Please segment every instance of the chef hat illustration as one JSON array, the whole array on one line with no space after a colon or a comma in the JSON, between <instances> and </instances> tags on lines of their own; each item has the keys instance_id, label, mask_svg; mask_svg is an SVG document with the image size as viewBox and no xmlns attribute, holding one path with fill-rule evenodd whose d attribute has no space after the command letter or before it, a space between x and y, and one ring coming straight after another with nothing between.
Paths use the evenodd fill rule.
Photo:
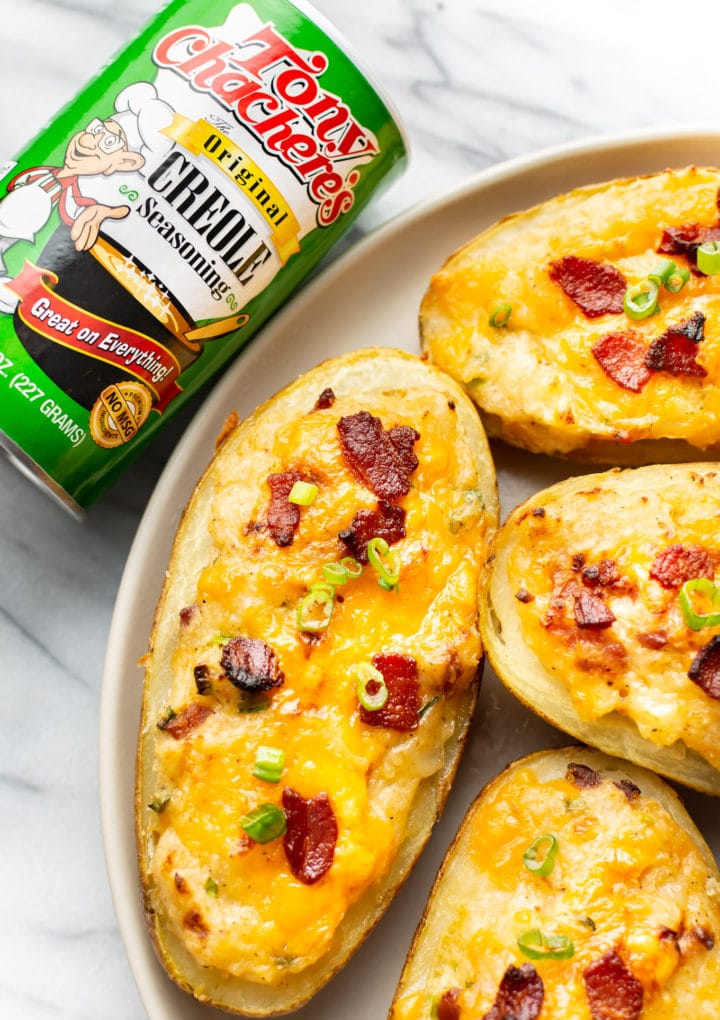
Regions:
<instances>
[{"instance_id":1,"label":"chef hat illustration","mask_svg":"<svg viewBox=\"0 0 720 1020\"><path fill-rule=\"evenodd\" d=\"M159 98L155 86L148 82L137 82L128 86L119 93L115 101L115 112L111 119L120 125L125 133L131 150L141 153L145 158L146 164L155 162L154 157L161 157L172 147L173 141L161 131L172 123L173 110L165 101Z\"/></svg>"}]
</instances>

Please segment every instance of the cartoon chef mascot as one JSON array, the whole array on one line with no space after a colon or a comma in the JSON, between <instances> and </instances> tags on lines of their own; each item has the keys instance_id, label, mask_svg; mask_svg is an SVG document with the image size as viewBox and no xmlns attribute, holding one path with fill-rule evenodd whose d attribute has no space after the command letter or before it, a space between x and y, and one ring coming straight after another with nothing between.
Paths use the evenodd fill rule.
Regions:
<instances>
[{"instance_id":1,"label":"cartoon chef mascot","mask_svg":"<svg viewBox=\"0 0 720 1020\"><path fill-rule=\"evenodd\" d=\"M158 97L155 87L146 81L127 86L118 96L115 103L115 113L107 119L93 118L83 130L77 132L68 142L62 167L44 166L23 170L8 184L7 194L0 203L0 312L13 310L19 299L4 285L10 281L4 259L5 254L11 246L21 240L32 242L37 234L47 223L55 206L61 218L70 228L70 236L78 251L88 251L96 242L102 223L108 219L124 219L131 210L127 205L109 205L92 198L92 179L138 171L146 164L145 147L156 149L160 138L165 145L172 144L159 133L172 121L172 109Z\"/></svg>"}]
</instances>

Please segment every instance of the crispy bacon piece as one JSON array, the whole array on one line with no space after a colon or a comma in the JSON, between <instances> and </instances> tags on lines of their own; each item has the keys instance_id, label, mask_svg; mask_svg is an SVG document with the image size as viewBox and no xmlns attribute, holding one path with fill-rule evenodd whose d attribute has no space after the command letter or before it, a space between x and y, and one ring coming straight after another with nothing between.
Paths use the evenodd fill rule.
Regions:
<instances>
[{"instance_id":1,"label":"crispy bacon piece","mask_svg":"<svg viewBox=\"0 0 720 1020\"><path fill-rule=\"evenodd\" d=\"M646 648L653 650L657 650L663 647L667 644L667 633L663 630L649 632L640 632L636 635L638 642Z\"/></svg>"},{"instance_id":2,"label":"crispy bacon piece","mask_svg":"<svg viewBox=\"0 0 720 1020\"><path fill-rule=\"evenodd\" d=\"M180 625L184 627L188 626L193 619L199 612L199 607L197 603L183 607L179 612Z\"/></svg>"},{"instance_id":3,"label":"crispy bacon piece","mask_svg":"<svg viewBox=\"0 0 720 1020\"><path fill-rule=\"evenodd\" d=\"M607 376L614 382L623 388L636 393L640 392L652 376L645 362L647 352L645 345L635 339L635 331L629 330L622 332L611 332L600 338L591 348L593 355Z\"/></svg>"},{"instance_id":4,"label":"crispy bacon piece","mask_svg":"<svg viewBox=\"0 0 720 1020\"><path fill-rule=\"evenodd\" d=\"M493 1005L489 1012L485 1014L483 1020L535 1020L540 1015L544 998L544 986L541 978L532 964L527 963L518 968L512 965L508 967L503 976Z\"/></svg>"},{"instance_id":5,"label":"crispy bacon piece","mask_svg":"<svg viewBox=\"0 0 720 1020\"><path fill-rule=\"evenodd\" d=\"M332 388L328 387L323 390L318 397L313 410L320 410L330 408L335 403L336 397Z\"/></svg>"},{"instance_id":6,"label":"crispy bacon piece","mask_svg":"<svg viewBox=\"0 0 720 1020\"><path fill-rule=\"evenodd\" d=\"M572 762L568 764L566 771L566 778L575 785L578 789L588 789L596 786L600 784L602 780L598 772L590 766L580 763Z\"/></svg>"},{"instance_id":7,"label":"crispy bacon piece","mask_svg":"<svg viewBox=\"0 0 720 1020\"><path fill-rule=\"evenodd\" d=\"M226 678L236 687L246 692L255 693L269 690L282 685L284 681L284 675L275 651L261 639L242 637L234 638L222 646L220 664L225 673Z\"/></svg>"},{"instance_id":8,"label":"crispy bacon piece","mask_svg":"<svg viewBox=\"0 0 720 1020\"><path fill-rule=\"evenodd\" d=\"M643 1007L643 988L641 983L631 972L614 948L586 967L583 977L592 1020L639 1020Z\"/></svg>"},{"instance_id":9,"label":"crispy bacon piece","mask_svg":"<svg viewBox=\"0 0 720 1020\"><path fill-rule=\"evenodd\" d=\"M381 499L393 501L407 494L410 487L409 477L419 464L413 449L413 445L421 437L415 430L406 426L395 426L388 431L384 430L381 420L365 410L355 414L341 418L337 425L344 457L353 473Z\"/></svg>"},{"instance_id":10,"label":"crispy bacon piece","mask_svg":"<svg viewBox=\"0 0 720 1020\"><path fill-rule=\"evenodd\" d=\"M288 471L281 473L269 475L267 481L271 491L271 499L267 514L267 526L273 540L278 547L285 547L292 544L300 519L300 505L288 502L288 497L295 483L304 479L299 471Z\"/></svg>"},{"instance_id":11,"label":"crispy bacon piece","mask_svg":"<svg viewBox=\"0 0 720 1020\"><path fill-rule=\"evenodd\" d=\"M199 664L194 667L193 672L196 689L199 695L206 695L212 692L212 682L209 675L209 667L205 664Z\"/></svg>"},{"instance_id":12,"label":"crispy bacon piece","mask_svg":"<svg viewBox=\"0 0 720 1020\"><path fill-rule=\"evenodd\" d=\"M461 1011L458 1000L462 990L458 988L451 988L444 992L438 1003L437 1014L437 1020L460 1020Z\"/></svg>"},{"instance_id":13,"label":"crispy bacon piece","mask_svg":"<svg viewBox=\"0 0 720 1020\"><path fill-rule=\"evenodd\" d=\"M698 545L683 546L682 544L674 544L663 550L655 556L648 575L658 582L663 587L667 589L673 589L680 588L687 580L703 577L712 579L714 575L714 565L713 558L707 549Z\"/></svg>"},{"instance_id":14,"label":"crispy bacon piece","mask_svg":"<svg viewBox=\"0 0 720 1020\"><path fill-rule=\"evenodd\" d=\"M212 708L194 701L180 712L158 723L158 728L168 733L176 740L182 739L203 723L212 712Z\"/></svg>"},{"instance_id":15,"label":"crispy bacon piece","mask_svg":"<svg viewBox=\"0 0 720 1020\"><path fill-rule=\"evenodd\" d=\"M183 927L204 941L208 937L210 930L200 912L196 910L191 910L185 914L182 921Z\"/></svg>"},{"instance_id":16,"label":"crispy bacon piece","mask_svg":"<svg viewBox=\"0 0 720 1020\"><path fill-rule=\"evenodd\" d=\"M420 694L417 663L414 658L396 653L384 653L373 656L372 665L381 672L388 690L388 699L381 709L373 711L360 707L360 718L365 724L384 727L404 732L415 730L419 724Z\"/></svg>"},{"instance_id":17,"label":"crispy bacon piece","mask_svg":"<svg viewBox=\"0 0 720 1020\"><path fill-rule=\"evenodd\" d=\"M550 278L559 285L570 299L578 306L586 317L593 318L612 313L621 313L624 309L624 297L627 287L627 283L622 273L614 266L578 256L566 256L550 264Z\"/></svg>"},{"instance_id":18,"label":"crispy bacon piece","mask_svg":"<svg viewBox=\"0 0 720 1020\"><path fill-rule=\"evenodd\" d=\"M707 696L716 700L720 700L720 635L715 635L696 655L688 672L689 678L700 687Z\"/></svg>"},{"instance_id":19,"label":"crispy bacon piece","mask_svg":"<svg viewBox=\"0 0 720 1020\"><path fill-rule=\"evenodd\" d=\"M332 865L338 834L337 820L326 792L320 793L309 799L304 798L291 787L284 787L282 801L287 820L287 826L284 838L284 850L293 875L304 884L313 884L325 875Z\"/></svg>"},{"instance_id":20,"label":"crispy bacon piece","mask_svg":"<svg viewBox=\"0 0 720 1020\"><path fill-rule=\"evenodd\" d=\"M574 613L577 626L582 629L604 629L610 626L616 618L601 597L586 590L582 590L574 596Z\"/></svg>"},{"instance_id":21,"label":"crispy bacon piece","mask_svg":"<svg viewBox=\"0 0 720 1020\"><path fill-rule=\"evenodd\" d=\"M720 240L720 225L703 226L697 223L665 228L658 251L662 254L671 255L684 255L693 267L697 267L697 250L700 245L710 240Z\"/></svg>"},{"instance_id":22,"label":"crispy bacon piece","mask_svg":"<svg viewBox=\"0 0 720 1020\"><path fill-rule=\"evenodd\" d=\"M690 318L670 327L650 344L645 357L645 366L655 372L663 371L675 376L687 376L704 377L708 374L706 369L697 363L698 345L704 338L704 329L705 317L697 311Z\"/></svg>"},{"instance_id":23,"label":"crispy bacon piece","mask_svg":"<svg viewBox=\"0 0 720 1020\"><path fill-rule=\"evenodd\" d=\"M614 560L601 560L598 564L585 567L582 571L582 580L583 584L590 588L599 587L615 587L619 585L622 580L620 572Z\"/></svg>"},{"instance_id":24,"label":"crispy bacon piece","mask_svg":"<svg viewBox=\"0 0 720 1020\"><path fill-rule=\"evenodd\" d=\"M367 546L372 537L382 537L390 546L406 536L405 522L406 512L404 508L381 499L374 510L362 509L356 512L349 527L337 535L345 545L350 555L363 564L368 563Z\"/></svg>"},{"instance_id":25,"label":"crispy bacon piece","mask_svg":"<svg viewBox=\"0 0 720 1020\"><path fill-rule=\"evenodd\" d=\"M641 793L640 788L629 779L623 779L615 781L614 785L624 793L628 801L632 803L640 797Z\"/></svg>"}]
</instances>

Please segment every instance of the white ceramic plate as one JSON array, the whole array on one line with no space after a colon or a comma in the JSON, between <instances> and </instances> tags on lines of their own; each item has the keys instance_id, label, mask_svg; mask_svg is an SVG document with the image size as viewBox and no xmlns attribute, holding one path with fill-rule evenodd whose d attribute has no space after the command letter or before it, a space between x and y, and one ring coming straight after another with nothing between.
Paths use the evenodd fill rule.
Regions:
<instances>
[{"instance_id":1,"label":"white ceramic plate","mask_svg":"<svg viewBox=\"0 0 720 1020\"><path fill-rule=\"evenodd\" d=\"M502 216L583 184L693 163L717 165L720 155L720 134L703 128L613 138L565 147L495 167L437 201L402 216L355 247L303 291L238 358L193 421L163 473L137 533L119 591L108 644L100 722L100 789L106 857L117 917L137 984L150 1020L214 1020L228 1015L200 1004L174 986L156 960L144 923L136 872L133 809L134 758L143 678L136 662L146 650L154 608L160 589L175 527L183 507L213 451L214 440L228 412L234 408L242 416L303 371L330 356L377 343L417 352L417 310L429 277L453 250ZM444 814L414 872L375 931L343 971L296 1016L305 1020L377 1020L386 1015L408 946L438 865L465 811L486 781L516 756L569 741L518 704L486 668L476 716L461 766ZM504 513L538 489L583 469L579 465L528 455L498 444L494 449ZM717 856L720 852L720 820L716 801L687 793L684 800Z\"/></svg>"}]
</instances>

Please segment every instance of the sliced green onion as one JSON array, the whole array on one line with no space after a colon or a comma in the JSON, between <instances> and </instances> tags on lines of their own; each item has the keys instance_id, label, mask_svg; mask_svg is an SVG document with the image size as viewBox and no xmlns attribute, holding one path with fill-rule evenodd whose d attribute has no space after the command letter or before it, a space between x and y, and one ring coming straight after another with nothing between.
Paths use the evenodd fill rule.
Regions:
<instances>
[{"instance_id":1,"label":"sliced green onion","mask_svg":"<svg viewBox=\"0 0 720 1020\"><path fill-rule=\"evenodd\" d=\"M217 882L211 877L209 877L206 882L204 887L207 894L213 897L218 897L219 888Z\"/></svg>"},{"instance_id":2,"label":"sliced green onion","mask_svg":"<svg viewBox=\"0 0 720 1020\"><path fill-rule=\"evenodd\" d=\"M685 582L679 591L678 598L682 614L686 625L697 632L705 627L720 625L720 612L705 614L697 613L693 608L690 596L692 592L698 592L709 600L713 608L720 609L720 588L707 578L694 578Z\"/></svg>"},{"instance_id":3,"label":"sliced green onion","mask_svg":"<svg viewBox=\"0 0 720 1020\"><path fill-rule=\"evenodd\" d=\"M354 667L357 697L361 705L368 711L377 711L383 708L387 701L389 692L382 673L369 663L362 663Z\"/></svg>"},{"instance_id":4,"label":"sliced green onion","mask_svg":"<svg viewBox=\"0 0 720 1020\"><path fill-rule=\"evenodd\" d=\"M674 261L667 259L663 259L655 268L653 271L648 274L648 279L652 282L656 283L659 287L665 284L672 274L676 272L677 268Z\"/></svg>"},{"instance_id":5,"label":"sliced green onion","mask_svg":"<svg viewBox=\"0 0 720 1020\"><path fill-rule=\"evenodd\" d=\"M270 698L264 692L246 692L242 691L238 700L238 711L242 713L256 713L264 711L270 706Z\"/></svg>"},{"instance_id":6,"label":"sliced green onion","mask_svg":"<svg viewBox=\"0 0 720 1020\"><path fill-rule=\"evenodd\" d=\"M159 814L163 812L169 802L170 798L169 797L165 798L157 798L148 804L149 809Z\"/></svg>"},{"instance_id":7,"label":"sliced green onion","mask_svg":"<svg viewBox=\"0 0 720 1020\"><path fill-rule=\"evenodd\" d=\"M533 841L525 852L523 858L523 863L528 870L544 877L552 872L558 849L558 842L553 834L542 834Z\"/></svg>"},{"instance_id":8,"label":"sliced green onion","mask_svg":"<svg viewBox=\"0 0 720 1020\"><path fill-rule=\"evenodd\" d=\"M288 496L288 502L302 506L310 506L316 499L318 492L318 487L314 484L301 481L296 481L292 487Z\"/></svg>"},{"instance_id":9,"label":"sliced green onion","mask_svg":"<svg viewBox=\"0 0 720 1020\"><path fill-rule=\"evenodd\" d=\"M333 613L335 589L332 585L320 582L312 585L308 593L300 602L297 609L297 626L301 631L315 632L322 631L328 627Z\"/></svg>"},{"instance_id":10,"label":"sliced green onion","mask_svg":"<svg viewBox=\"0 0 720 1020\"><path fill-rule=\"evenodd\" d=\"M506 326L511 315L512 309L512 305L507 302L499 302L494 308L489 317L489 323L492 327L501 328Z\"/></svg>"},{"instance_id":11,"label":"sliced green onion","mask_svg":"<svg viewBox=\"0 0 720 1020\"><path fill-rule=\"evenodd\" d=\"M265 803L254 809L243 816L240 821L240 826L247 835L256 842L263 844L279 838L285 833L287 822L285 813L279 806L269 803Z\"/></svg>"},{"instance_id":12,"label":"sliced green onion","mask_svg":"<svg viewBox=\"0 0 720 1020\"><path fill-rule=\"evenodd\" d=\"M561 935L546 936L538 929L531 929L520 936L517 941L519 949L527 958L535 960L560 959L569 959L575 954L574 946L569 936Z\"/></svg>"},{"instance_id":13,"label":"sliced green onion","mask_svg":"<svg viewBox=\"0 0 720 1020\"><path fill-rule=\"evenodd\" d=\"M418 711L418 719L422 718L436 703L440 701L441 697L440 695L436 695L427 701Z\"/></svg>"},{"instance_id":14,"label":"sliced green onion","mask_svg":"<svg viewBox=\"0 0 720 1020\"><path fill-rule=\"evenodd\" d=\"M697 263L698 269L706 275L716 275L720 273L720 243L717 241L708 241L698 247L697 252Z\"/></svg>"},{"instance_id":15,"label":"sliced green onion","mask_svg":"<svg viewBox=\"0 0 720 1020\"><path fill-rule=\"evenodd\" d=\"M671 293L677 293L683 289L690 279L690 272L688 268L684 267L678 267L664 282L665 288Z\"/></svg>"},{"instance_id":16,"label":"sliced green onion","mask_svg":"<svg viewBox=\"0 0 720 1020\"><path fill-rule=\"evenodd\" d=\"M642 320L653 314L657 310L659 289L657 283L648 280L627 289L624 298L624 309L629 318L635 320Z\"/></svg>"},{"instance_id":17,"label":"sliced green onion","mask_svg":"<svg viewBox=\"0 0 720 1020\"><path fill-rule=\"evenodd\" d=\"M253 770L253 776L263 781L273 783L279 783L285 763L285 751L281 749L267 746L260 746L257 751L255 764Z\"/></svg>"},{"instance_id":18,"label":"sliced green onion","mask_svg":"<svg viewBox=\"0 0 720 1020\"><path fill-rule=\"evenodd\" d=\"M346 583L348 579L348 574L346 569L342 563L334 562L323 564L322 570L323 576L328 583L335 586L341 585Z\"/></svg>"},{"instance_id":19,"label":"sliced green onion","mask_svg":"<svg viewBox=\"0 0 720 1020\"><path fill-rule=\"evenodd\" d=\"M400 574L400 562L397 553L390 553L387 541L381 537L374 537L368 542L367 549L368 560L377 572L379 576L379 584L389 589L393 588L398 582Z\"/></svg>"},{"instance_id":20,"label":"sliced green onion","mask_svg":"<svg viewBox=\"0 0 720 1020\"><path fill-rule=\"evenodd\" d=\"M362 564L360 563L354 558L350 556L345 556L340 562L345 569L349 578L358 578L362 573Z\"/></svg>"}]
</instances>

